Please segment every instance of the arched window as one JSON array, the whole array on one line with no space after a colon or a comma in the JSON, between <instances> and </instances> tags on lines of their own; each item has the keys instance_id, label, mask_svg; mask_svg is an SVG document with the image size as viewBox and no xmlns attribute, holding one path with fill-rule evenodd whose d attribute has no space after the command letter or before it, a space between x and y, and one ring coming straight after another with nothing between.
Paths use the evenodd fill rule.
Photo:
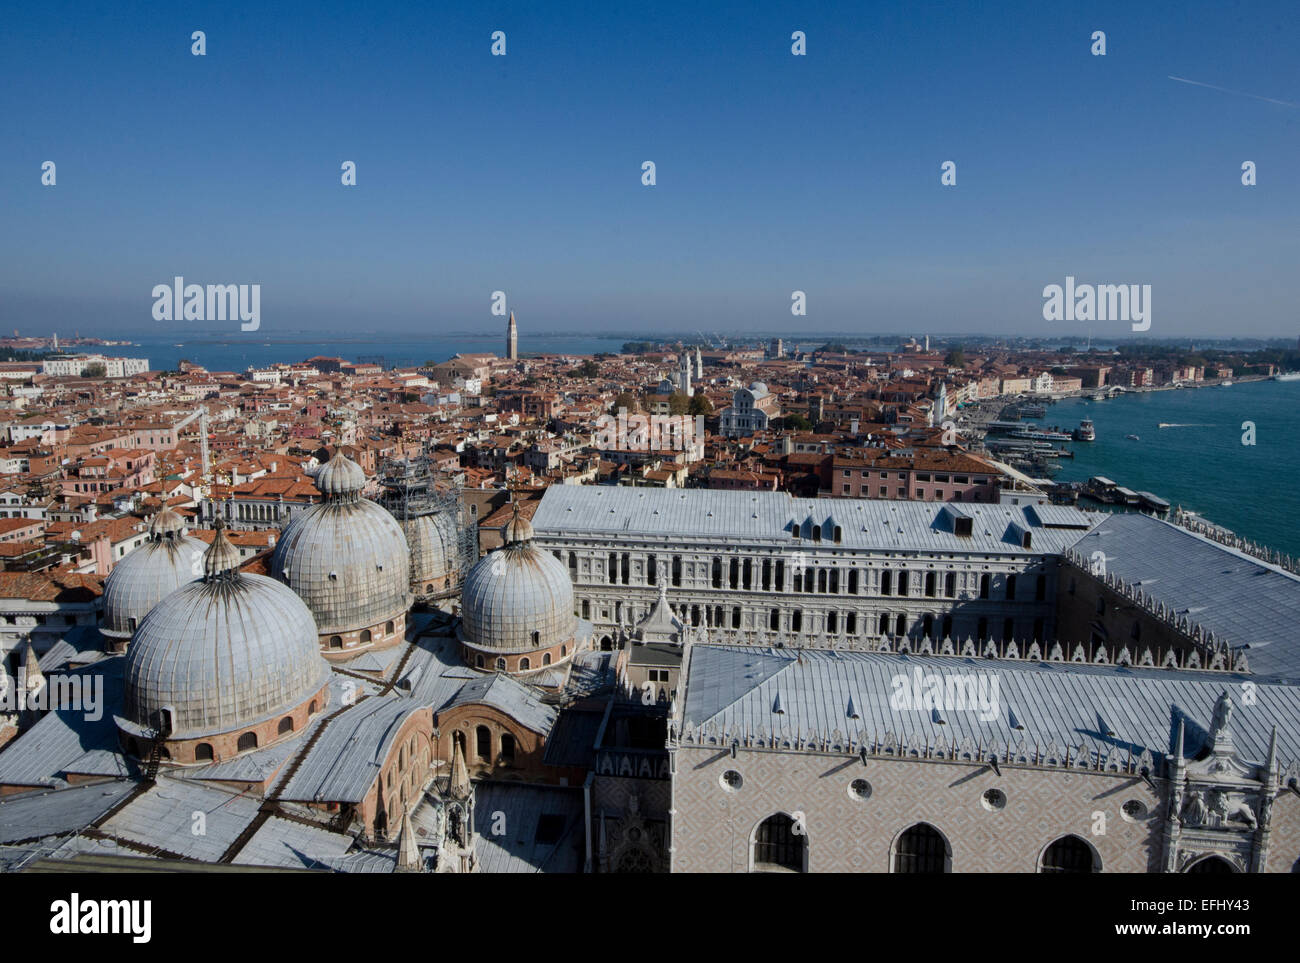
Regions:
<instances>
[{"instance_id":1,"label":"arched window","mask_svg":"<svg viewBox=\"0 0 1300 963\"><path fill-rule=\"evenodd\" d=\"M360 643L369 643L372 639L372 632L368 629L364 629L360 634Z\"/></svg>"},{"instance_id":2,"label":"arched window","mask_svg":"<svg viewBox=\"0 0 1300 963\"><path fill-rule=\"evenodd\" d=\"M1066 835L1052 842L1043 852L1040 862L1040 873L1094 873L1100 871L1100 861L1090 844L1077 835Z\"/></svg>"},{"instance_id":3,"label":"arched window","mask_svg":"<svg viewBox=\"0 0 1300 963\"><path fill-rule=\"evenodd\" d=\"M551 657L550 653L544 653L542 664L545 666L551 664Z\"/></svg>"},{"instance_id":4,"label":"arched window","mask_svg":"<svg viewBox=\"0 0 1300 963\"><path fill-rule=\"evenodd\" d=\"M294 731L294 722L292 717L285 716L279 723L277 729L277 734L282 735Z\"/></svg>"},{"instance_id":5,"label":"arched window","mask_svg":"<svg viewBox=\"0 0 1300 963\"><path fill-rule=\"evenodd\" d=\"M752 841L752 869L759 872L768 871L807 872L808 836L788 814L777 813L762 821L755 829Z\"/></svg>"},{"instance_id":6,"label":"arched window","mask_svg":"<svg viewBox=\"0 0 1300 963\"><path fill-rule=\"evenodd\" d=\"M210 761L214 759L214 754L212 745L207 743L198 743L195 748L195 761Z\"/></svg>"},{"instance_id":7,"label":"arched window","mask_svg":"<svg viewBox=\"0 0 1300 963\"><path fill-rule=\"evenodd\" d=\"M332 649L341 649L343 646L343 641L340 636L335 635L330 637L329 646Z\"/></svg>"},{"instance_id":8,"label":"arched window","mask_svg":"<svg viewBox=\"0 0 1300 963\"><path fill-rule=\"evenodd\" d=\"M985 599L989 598L990 582L990 575L986 573L981 575L979 595L980 599Z\"/></svg>"},{"instance_id":9,"label":"arched window","mask_svg":"<svg viewBox=\"0 0 1300 963\"><path fill-rule=\"evenodd\" d=\"M476 728L476 754L480 760L490 761L491 757L491 734L489 728L481 725Z\"/></svg>"},{"instance_id":10,"label":"arched window","mask_svg":"<svg viewBox=\"0 0 1300 963\"><path fill-rule=\"evenodd\" d=\"M534 630L531 634L532 642L533 646L537 646L540 645L540 633L538 630Z\"/></svg>"},{"instance_id":11,"label":"arched window","mask_svg":"<svg viewBox=\"0 0 1300 963\"><path fill-rule=\"evenodd\" d=\"M1236 869L1226 860L1218 856L1209 856L1196 861L1187 868L1185 872L1193 874L1226 874L1235 873Z\"/></svg>"},{"instance_id":12,"label":"arched window","mask_svg":"<svg viewBox=\"0 0 1300 963\"><path fill-rule=\"evenodd\" d=\"M317 703L313 700L309 705L309 716L316 714L318 708Z\"/></svg>"},{"instance_id":13,"label":"arched window","mask_svg":"<svg viewBox=\"0 0 1300 963\"><path fill-rule=\"evenodd\" d=\"M513 764L515 756L515 741L513 735L506 733L502 733L500 741L500 751L501 761L505 764Z\"/></svg>"},{"instance_id":14,"label":"arched window","mask_svg":"<svg viewBox=\"0 0 1300 963\"><path fill-rule=\"evenodd\" d=\"M886 596L892 595L892 573L888 571L881 572L880 587L880 594Z\"/></svg>"},{"instance_id":15,"label":"arched window","mask_svg":"<svg viewBox=\"0 0 1300 963\"><path fill-rule=\"evenodd\" d=\"M561 647L560 654L562 658L566 656L567 652L567 645L562 645Z\"/></svg>"},{"instance_id":16,"label":"arched window","mask_svg":"<svg viewBox=\"0 0 1300 963\"><path fill-rule=\"evenodd\" d=\"M497 671L505 671L507 668L507 663L505 657L497 657L495 665Z\"/></svg>"},{"instance_id":17,"label":"arched window","mask_svg":"<svg viewBox=\"0 0 1300 963\"><path fill-rule=\"evenodd\" d=\"M951 851L945 838L937 829L927 823L917 823L905 830L895 842L891 863L891 871L895 873L945 873L951 871Z\"/></svg>"},{"instance_id":18,"label":"arched window","mask_svg":"<svg viewBox=\"0 0 1300 963\"><path fill-rule=\"evenodd\" d=\"M531 666L530 660L527 656L520 659L519 666L519 671L525 671L529 670Z\"/></svg>"},{"instance_id":19,"label":"arched window","mask_svg":"<svg viewBox=\"0 0 1300 963\"><path fill-rule=\"evenodd\" d=\"M239 736L237 743L237 751L243 751L256 748L258 744L257 735L253 732L245 732Z\"/></svg>"},{"instance_id":20,"label":"arched window","mask_svg":"<svg viewBox=\"0 0 1300 963\"><path fill-rule=\"evenodd\" d=\"M395 630L395 622L391 620L386 622L385 629L385 634L392 634Z\"/></svg>"},{"instance_id":21,"label":"arched window","mask_svg":"<svg viewBox=\"0 0 1300 963\"><path fill-rule=\"evenodd\" d=\"M484 660L484 656L481 654L477 654L475 662L477 668L484 668L485 663Z\"/></svg>"}]
</instances>

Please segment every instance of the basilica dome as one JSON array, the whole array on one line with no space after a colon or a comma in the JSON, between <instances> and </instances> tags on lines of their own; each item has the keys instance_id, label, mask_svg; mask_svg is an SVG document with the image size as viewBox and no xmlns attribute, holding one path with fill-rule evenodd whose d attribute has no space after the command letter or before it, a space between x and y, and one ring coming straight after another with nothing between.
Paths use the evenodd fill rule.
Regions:
<instances>
[{"instance_id":1,"label":"basilica dome","mask_svg":"<svg viewBox=\"0 0 1300 963\"><path fill-rule=\"evenodd\" d=\"M165 597L202 574L201 561L207 546L203 541L186 534L184 518L165 506L151 521L147 541L129 553L114 565L105 582L101 631L114 651L123 651L144 616Z\"/></svg>"},{"instance_id":2,"label":"basilica dome","mask_svg":"<svg viewBox=\"0 0 1300 963\"><path fill-rule=\"evenodd\" d=\"M163 740L166 758L182 762L210 761L267 744L303 728L311 715L325 707L330 670L318 651L316 628L308 608L290 589L270 578L238 571L239 555L219 524L217 535L203 558L204 576L171 593L142 619L126 657L124 715L118 722L128 740ZM142 742L136 741L133 749L143 756Z\"/></svg>"},{"instance_id":3,"label":"basilica dome","mask_svg":"<svg viewBox=\"0 0 1300 963\"><path fill-rule=\"evenodd\" d=\"M554 556L534 546L532 525L517 512L505 528L506 545L479 561L467 576L462 592L461 635L467 659L478 668L530 671L556 663L573 654L577 621L574 611L574 594L568 571Z\"/></svg>"},{"instance_id":4,"label":"basilica dome","mask_svg":"<svg viewBox=\"0 0 1300 963\"><path fill-rule=\"evenodd\" d=\"M460 553L458 524L450 512L442 511L429 514L419 515L399 520L410 549L411 563L411 587L413 594L421 596L436 596L454 589L459 581L460 571Z\"/></svg>"},{"instance_id":5,"label":"basilica dome","mask_svg":"<svg viewBox=\"0 0 1300 963\"><path fill-rule=\"evenodd\" d=\"M283 531L269 562L271 576L284 581L306 603L315 620L322 650L328 658L349 658L365 650L396 645L404 638L406 612L410 604L410 551L401 526L387 510L360 495L366 481L362 468L339 452L318 473L315 481L325 500L295 517Z\"/></svg>"}]
</instances>

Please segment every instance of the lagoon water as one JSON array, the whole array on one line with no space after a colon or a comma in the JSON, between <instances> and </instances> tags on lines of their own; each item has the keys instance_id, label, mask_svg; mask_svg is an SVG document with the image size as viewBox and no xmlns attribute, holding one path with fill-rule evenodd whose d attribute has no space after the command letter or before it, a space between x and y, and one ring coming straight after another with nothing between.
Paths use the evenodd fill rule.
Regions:
<instances>
[{"instance_id":1,"label":"lagoon water","mask_svg":"<svg viewBox=\"0 0 1300 963\"><path fill-rule=\"evenodd\" d=\"M132 337L136 347L114 346L103 350L110 355L147 356L152 370L175 370L180 360L189 360L212 371L245 371L248 367L299 361L315 356L340 357L350 361L381 361L387 366L405 367L447 360L457 353L504 352L504 336L441 335L437 336L367 334L362 331L351 337L335 335L323 340L304 335L299 338L258 338L255 334L218 336L206 335L152 335ZM520 338L520 354L560 354L587 355L603 352L618 352L626 339L609 337L552 335Z\"/></svg>"},{"instance_id":2,"label":"lagoon water","mask_svg":"<svg viewBox=\"0 0 1300 963\"><path fill-rule=\"evenodd\" d=\"M1064 481L1080 481L1101 474L1130 489L1149 491L1256 541L1300 558L1300 381L1282 382L1266 381L1235 384L1231 387L1211 387L1129 394L1099 403L1080 397L1051 405L1039 423L1074 428L1082 418L1091 418L1096 426L1097 442L1069 444L1077 457L1060 460L1062 471L1054 478ZM1255 445L1243 445L1244 421L1255 423ZM1139 435L1140 441L1125 440L1128 434Z\"/></svg>"}]
</instances>

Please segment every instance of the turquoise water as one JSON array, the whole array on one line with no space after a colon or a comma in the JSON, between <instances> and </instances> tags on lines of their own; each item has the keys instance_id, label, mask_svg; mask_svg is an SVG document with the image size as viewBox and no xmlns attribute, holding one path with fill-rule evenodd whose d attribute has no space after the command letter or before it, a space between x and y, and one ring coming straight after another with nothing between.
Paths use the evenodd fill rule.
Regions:
<instances>
[{"instance_id":1,"label":"turquoise water","mask_svg":"<svg viewBox=\"0 0 1300 963\"><path fill-rule=\"evenodd\" d=\"M1082 418L1091 418L1097 427L1096 443L1071 443L1075 459L1061 459L1062 470L1054 479L1079 482L1099 473L1130 489L1149 491L1253 540L1300 557L1300 382L1266 381L1193 389L1172 390L1122 396L1102 402L1074 398L1051 405L1039 423L1074 428ZM1242 445L1245 421L1255 424L1255 446ZM1140 441L1125 440L1127 434L1138 434Z\"/></svg>"}]
</instances>

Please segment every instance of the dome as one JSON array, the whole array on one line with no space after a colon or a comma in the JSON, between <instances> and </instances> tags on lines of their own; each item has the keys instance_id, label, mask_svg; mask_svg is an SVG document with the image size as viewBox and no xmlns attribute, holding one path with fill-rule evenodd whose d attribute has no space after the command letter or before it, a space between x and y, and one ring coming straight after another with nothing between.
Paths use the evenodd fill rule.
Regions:
<instances>
[{"instance_id":1,"label":"dome","mask_svg":"<svg viewBox=\"0 0 1300 963\"><path fill-rule=\"evenodd\" d=\"M185 533L184 520L173 511L164 508L151 522L148 540L117 562L105 581L101 630L106 637L125 644L145 615L157 604L181 586L202 575L202 557L208 547L204 542Z\"/></svg>"},{"instance_id":2,"label":"dome","mask_svg":"<svg viewBox=\"0 0 1300 963\"><path fill-rule=\"evenodd\" d=\"M358 495L364 484L364 472L343 455L335 455L316 478L326 501L308 508L289 523L276 544L269 563L270 575L288 584L309 607L321 636L353 632L403 617L410 603L410 550L400 524L385 508Z\"/></svg>"},{"instance_id":3,"label":"dome","mask_svg":"<svg viewBox=\"0 0 1300 963\"><path fill-rule=\"evenodd\" d=\"M566 568L549 553L539 550L529 541L515 541L480 560L467 576L462 593L462 629L466 642L473 646L496 651L522 651L559 645L573 640L577 627L572 585Z\"/></svg>"},{"instance_id":4,"label":"dome","mask_svg":"<svg viewBox=\"0 0 1300 963\"><path fill-rule=\"evenodd\" d=\"M460 573L460 559L459 536L455 519L447 512L438 512L431 514L415 516L399 521L409 546L411 559L411 585L416 594L430 594L443 590L448 576L455 584Z\"/></svg>"},{"instance_id":5,"label":"dome","mask_svg":"<svg viewBox=\"0 0 1300 963\"><path fill-rule=\"evenodd\" d=\"M249 727L295 708L321 690L328 681L329 669L319 653L316 629L309 610L291 590L270 578L226 568L179 588L151 610L141 622L126 658L124 715L131 724L157 729L163 725L163 708L170 711L167 739L192 739ZM207 554L210 563L228 557L221 546L230 544L220 530Z\"/></svg>"},{"instance_id":6,"label":"dome","mask_svg":"<svg viewBox=\"0 0 1300 963\"><path fill-rule=\"evenodd\" d=\"M336 453L318 472L315 478L315 483L319 491L325 496L335 496L358 495L364 489L366 482L364 470L356 463L340 452Z\"/></svg>"}]
</instances>

